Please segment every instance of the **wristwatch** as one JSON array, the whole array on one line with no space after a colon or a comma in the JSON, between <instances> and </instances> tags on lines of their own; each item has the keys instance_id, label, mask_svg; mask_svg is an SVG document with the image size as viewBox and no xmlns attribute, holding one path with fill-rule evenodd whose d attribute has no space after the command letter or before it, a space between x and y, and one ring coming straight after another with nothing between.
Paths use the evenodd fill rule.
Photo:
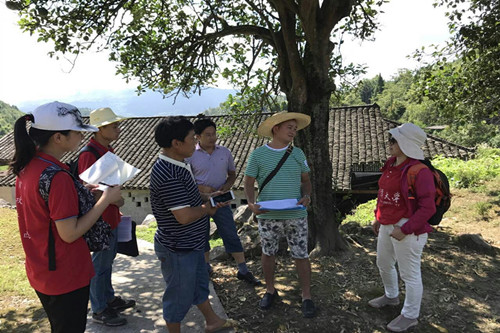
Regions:
<instances>
[{"instance_id":1,"label":"wristwatch","mask_svg":"<svg viewBox=\"0 0 500 333\"><path fill-rule=\"evenodd\" d=\"M311 201L311 198L309 194L307 194L302 197L309 199L309 200L311 204L312 199Z\"/></svg>"}]
</instances>

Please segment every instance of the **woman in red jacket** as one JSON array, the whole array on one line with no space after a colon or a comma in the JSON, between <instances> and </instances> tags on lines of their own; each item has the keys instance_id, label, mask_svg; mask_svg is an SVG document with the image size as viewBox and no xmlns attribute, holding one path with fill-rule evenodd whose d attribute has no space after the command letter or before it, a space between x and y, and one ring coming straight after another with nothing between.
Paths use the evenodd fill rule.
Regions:
<instances>
[{"instance_id":1,"label":"woman in red jacket","mask_svg":"<svg viewBox=\"0 0 500 333\"><path fill-rule=\"evenodd\" d=\"M21 239L26 258L25 263L28 280L38 295L50 322L52 332L85 332L90 280L94 274L89 248L82 236L94 225L110 202L118 201L121 195L119 186L107 189L93 207L94 202L86 202L83 195L79 197L73 178L68 172L69 167L59 161L65 153L77 149L82 139L81 131L96 131L97 128L83 124L79 110L71 105L58 102L52 102L38 107L32 113L17 119L14 129L15 154L9 167L16 176L16 206ZM49 168L57 170L50 180L46 173ZM83 203L85 211L92 207L86 214L80 214Z\"/></svg>"},{"instance_id":2,"label":"woman in red jacket","mask_svg":"<svg viewBox=\"0 0 500 333\"><path fill-rule=\"evenodd\" d=\"M385 292L383 296L370 300L369 305L376 308L399 304L398 276L395 265L398 264L399 273L405 284L405 299L401 314L389 323L387 327L390 331L401 332L413 326L417 325L423 290L420 267L422 250L427 241L427 233L433 230L427 222L435 212L435 188L433 175L428 168L421 169L416 176L414 189L415 195L409 196L407 174L410 167L419 163L425 158L421 147L425 142L427 134L419 127L409 122L390 130L389 149L391 156L382 169L383 173L379 181L379 189L374 221L372 225L374 232L378 235L377 248L377 264L384 286Z\"/></svg>"}]
</instances>

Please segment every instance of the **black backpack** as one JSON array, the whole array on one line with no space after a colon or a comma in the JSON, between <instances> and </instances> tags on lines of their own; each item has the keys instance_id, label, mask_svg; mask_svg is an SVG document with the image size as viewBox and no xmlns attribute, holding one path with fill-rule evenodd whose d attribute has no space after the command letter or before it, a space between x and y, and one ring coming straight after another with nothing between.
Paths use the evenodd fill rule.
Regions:
<instances>
[{"instance_id":1,"label":"black backpack","mask_svg":"<svg viewBox=\"0 0 500 333\"><path fill-rule=\"evenodd\" d=\"M421 169L426 167L430 169L434 177L434 181L436 189L436 198L435 196L436 211L432 217L427 221L431 225L438 225L441 221L445 212L450 208L452 195L450 191L449 181L446 175L441 170L437 169L427 160L420 160L421 163L415 165L409 168L407 176L408 178L409 194L409 198L414 198L414 188L416 176Z\"/></svg>"},{"instance_id":2,"label":"black backpack","mask_svg":"<svg viewBox=\"0 0 500 333\"><path fill-rule=\"evenodd\" d=\"M69 167L70 171L71 174L79 180L78 163L80 155L84 152L90 152L98 159L102 156L98 153L96 149L89 145L85 145L79 152L77 158L67 163Z\"/></svg>"}]
</instances>

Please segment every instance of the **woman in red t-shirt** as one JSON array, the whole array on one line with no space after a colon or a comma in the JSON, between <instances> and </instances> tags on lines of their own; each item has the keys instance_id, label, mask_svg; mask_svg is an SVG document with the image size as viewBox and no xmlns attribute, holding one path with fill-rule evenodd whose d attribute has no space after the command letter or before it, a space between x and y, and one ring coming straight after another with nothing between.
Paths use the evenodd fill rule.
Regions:
<instances>
[{"instance_id":1,"label":"woman in red t-shirt","mask_svg":"<svg viewBox=\"0 0 500 333\"><path fill-rule=\"evenodd\" d=\"M16 206L21 239L26 258L25 263L28 280L36 292L50 321L52 332L85 332L90 280L94 274L89 249L86 242L82 237L96 222L108 204L119 199L121 195L120 187L109 188L86 214L79 216L79 200L73 179L68 172L56 172L50 183L50 189L46 198L42 197L39 184L46 181L45 176L41 178L42 173L49 167L69 171L68 167L59 161L65 153L77 149L82 139L81 131L97 131L97 128L83 124L79 110L71 105L58 102L52 102L38 107L32 113L17 119L14 128L15 153L9 169L16 175ZM27 131L28 121L31 125Z\"/></svg>"},{"instance_id":2,"label":"woman in red t-shirt","mask_svg":"<svg viewBox=\"0 0 500 333\"><path fill-rule=\"evenodd\" d=\"M379 189L374 221L372 225L374 232L378 235L377 248L377 264L384 286L385 292L383 296L370 300L369 305L376 308L380 308L389 305L399 305L398 279L396 267L397 262L401 277L405 283L405 301L400 315L390 322L386 327L391 331L402 332L413 326L417 325L423 290L420 267L422 250L427 241L427 235L432 229L427 222L435 211L435 188L433 175L428 168L421 169L416 176L414 192L414 196L408 196L408 187L407 174L410 167L419 163L425 158L422 149L426 139L426 133L419 127L411 123L407 123L390 130L389 149L391 156L382 169L383 173L379 181Z\"/></svg>"}]
</instances>

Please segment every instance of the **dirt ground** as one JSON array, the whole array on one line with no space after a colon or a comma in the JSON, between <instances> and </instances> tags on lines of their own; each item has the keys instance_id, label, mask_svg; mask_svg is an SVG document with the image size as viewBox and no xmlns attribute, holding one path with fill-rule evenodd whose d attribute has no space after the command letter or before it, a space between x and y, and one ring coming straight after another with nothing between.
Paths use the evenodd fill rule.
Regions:
<instances>
[{"instance_id":1,"label":"dirt ground","mask_svg":"<svg viewBox=\"0 0 500 333\"><path fill-rule=\"evenodd\" d=\"M370 229L358 227L351 228L341 227L350 246L349 250L331 257L312 259L312 294L318 309L317 317L310 319L303 319L300 308L300 290L294 266L288 255L278 257L276 271L276 285L281 298L269 311L259 310L258 303L265 291L264 287L250 287L237 279L235 266L232 260L213 263L215 271L212 281L229 317L236 319L241 323L237 332L271 333L318 332L348 333L353 332L386 332L385 325L400 313L401 306L384 309L373 309L367 305L367 301L382 294L383 289L375 262L375 238ZM465 190L455 190L452 207L436 231L429 235L429 241L424 251L422 266L424 293L419 324L411 332L500 332L500 183L489 185L489 190L476 193ZM30 328L40 324L38 332L48 330L48 323L42 308L33 300L16 297L7 297L0 302L0 307L16 309L8 312L4 320L16 322L31 321ZM496 256L481 254L457 245L456 236L463 233L480 234L490 244L496 247ZM260 258L248 258L249 267L259 278L263 279ZM492 205L481 216L474 208L483 201Z\"/></svg>"},{"instance_id":2,"label":"dirt ground","mask_svg":"<svg viewBox=\"0 0 500 333\"><path fill-rule=\"evenodd\" d=\"M254 288L244 284L235 278L234 261L221 262L216 265L213 280L217 292L229 316L240 321L240 332L386 332L385 325L398 315L402 306L376 310L367 305L368 300L383 294L383 289L376 265L375 236L366 228L346 236L350 244L350 250L333 257L312 259L312 294L319 311L315 318L303 319L300 308L300 290L293 262L287 255L278 257L276 269L276 286L281 298L269 311L260 310L257 304L265 292L265 287ZM471 196L470 192L456 190L452 208L435 232L431 233L423 255L422 268L424 291L419 324L411 332L500 332L500 250L500 226L499 195L497 190ZM480 254L457 245L456 236L463 233L481 234L488 243L497 247L495 256ZM492 210L480 218L472 211L475 201L493 201ZM259 278L263 277L259 258L253 258L249 266ZM400 294L401 302L405 294Z\"/></svg>"}]
</instances>

